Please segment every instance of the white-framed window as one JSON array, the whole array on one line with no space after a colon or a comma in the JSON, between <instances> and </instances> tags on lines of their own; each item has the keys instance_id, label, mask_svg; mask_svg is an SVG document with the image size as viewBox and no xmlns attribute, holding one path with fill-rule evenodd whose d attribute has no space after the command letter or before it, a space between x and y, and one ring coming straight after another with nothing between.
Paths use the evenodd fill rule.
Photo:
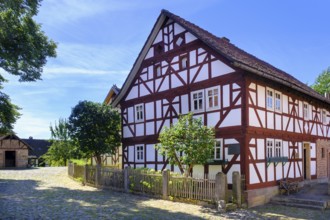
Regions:
<instances>
[{"instance_id":1,"label":"white-framed window","mask_svg":"<svg viewBox=\"0 0 330 220\"><path fill-rule=\"evenodd\" d=\"M327 112L324 108L322 111L322 122L325 124L327 124Z\"/></svg>"},{"instance_id":2,"label":"white-framed window","mask_svg":"<svg viewBox=\"0 0 330 220\"><path fill-rule=\"evenodd\" d=\"M277 92L275 92L275 111L281 111L282 109L282 108L281 93Z\"/></svg>"},{"instance_id":3,"label":"white-framed window","mask_svg":"<svg viewBox=\"0 0 330 220\"><path fill-rule=\"evenodd\" d=\"M135 146L136 148L135 152L136 156L136 161L144 161L144 145L137 145Z\"/></svg>"},{"instance_id":4,"label":"white-framed window","mask_svg":"<svg viewBox=\"0 0 330 220\"><path fill-rule=\"evenodd\" d=\"M206 105L207 109L212 109L219 108L220 104L219 106L220 99L219 101L220 94L219 96L220 90L220 88L218 87L214 87L206 89Z\"/></svg>"},{"instance_id":5,"label":"white-framed window","mask_svg":"<svg viewBox=\"0 0 330 220\"><path fill-rule=\"evenodd\" d=\"M282 141L280 140L275 140L275 157L281 157L282 155Z\"/></svg>"},{"instance_id":6,"label":"white-framed window","mask_svg":"<svg viewBox=\"0 0 330 220\"><path fill-rule=\"evenodd\" d=\"M199 112L199 111L203 111L204 109L204 90L198 90L200 91L195 91L191 93L191 102L192 106L191 107L192 111Z\"/></svg>"},{"instance_id":7,"label":"white-framed window","mask_svg":"<svg viewBox=\"0 0 330 220\"><path fill-rule=\"evenodd\" d=\"M222 154L221 156L223 145L223 139L217 139L215 140L214 151L214 160L221 160L222 158Z\"/></svg>"},{"instance_id":8,"label":"white-framed window","mask_svg":"<svg viewBox=\"0 0 330 220\"><path fill-rule=\"evenodd\" d=\"M309 108L308 103L303 103L303 115L304 119L309 119Z\"/></svg>"},{"instance_id":9,"label":"white-framed window","mask_svg":"<svg viewBox=\"0 0 330 220\"><path fill-rule=\"evenodd\" d=\"M137 104L139 105L135 105L135 120L136 122L143 121L144 119L144 108L143 104Z\"/></svg>"},{"instance_id":10,"label":"white-framed window","mask_svg":"<svg viewBox=\"0 0 330 220\"><path fill-rule=\"evenodd\" d=\"M267 89L266 92L266 105L268 109L274 109L274 91L270 89Z\"/></svg>"},{"instance_id":11,"label":"white-framed window","mask_svg":"<svg viewBox=\"0 0 330 220\"><path fill-rule=\"evenodd\" d=\"M266 142L266 152L267 158L272 158L273 156L274 140L272 139L267 139Z\"/></svg>"}]
</instances>

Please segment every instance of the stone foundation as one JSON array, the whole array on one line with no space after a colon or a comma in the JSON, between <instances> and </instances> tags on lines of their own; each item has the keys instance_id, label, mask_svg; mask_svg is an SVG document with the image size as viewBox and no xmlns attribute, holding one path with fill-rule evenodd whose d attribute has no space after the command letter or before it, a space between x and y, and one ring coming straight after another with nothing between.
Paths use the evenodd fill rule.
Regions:
<instances>
[{"instance_id":1,"label":"stone foundation","mask_svg":"<svg viewBox=\"0 0 330 220\"><path fill-rule=\"evenodd\" d=\"M278 186L272 186L274 187L270 187L252 190L245 191L245 194L248 207L249 208L261 205L263 205L269 202L271 198L278 194L279 192Z\"/></svg>"}]
</instances>

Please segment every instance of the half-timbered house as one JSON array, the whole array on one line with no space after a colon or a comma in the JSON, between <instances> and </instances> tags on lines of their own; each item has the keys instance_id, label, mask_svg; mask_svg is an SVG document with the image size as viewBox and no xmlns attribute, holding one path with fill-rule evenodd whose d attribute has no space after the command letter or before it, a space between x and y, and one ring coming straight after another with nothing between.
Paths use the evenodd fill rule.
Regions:
<instances>
[{"instance_id":1,"label":"half-timbered house","mask_svg":"<svg viewBox=\"0 0 330 220\"><path fill-rule=\"evenodd\" d=\"M154 146L158 141L158 134L164 127L176 122L179 115L194 111L194 117L200 117L206 126L214 127L216 132L214 156L210 163L195 166L192 175L202 172L206 176L222 172L226 173L230 185L232 172L237 171L245 176L245 187L249 206L265 203L273 195L277 193L277 181L283 178L293 178L299 181L329 177L329 105L330 101L290 75L244 51L233 44L225 37L219 38L191 23L163 9L133 66L122 88L113 102L114 107L120 105L122 120L122 166L145 167L161 170L165 168L177 171L176 167L169 165L167 159L159 154Z\"/></svg>"}]
</instances>

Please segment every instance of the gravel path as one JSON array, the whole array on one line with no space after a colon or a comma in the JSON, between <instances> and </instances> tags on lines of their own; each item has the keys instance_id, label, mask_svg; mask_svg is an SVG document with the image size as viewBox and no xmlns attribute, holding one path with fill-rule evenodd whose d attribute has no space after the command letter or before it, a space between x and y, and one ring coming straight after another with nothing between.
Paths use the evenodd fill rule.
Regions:
<instances>
[{"instance_id":1,"label":"gravel path","mask_svg":"<svg viewBox=\"0 0 330 220\"><path fill-rule=\"evenodd\" d=\"M67 177L67 167L54 168L50 167L45 168L20 170L0 170L0 219L97 219L282 219L287 219L286 215L277 205L277 213L271 213L275 206L268 207L264 206L257 209L241 210L229 213L221 214L212 209L206 208L200 206L156 199L106 190L99 190L92 187L83 186ZM295 219L291 209L287 210L291 219ZM308 209L309 215L307 219L313 215ZM322 212L318 217L323 217Z\"/></svg>"}]
</instances>

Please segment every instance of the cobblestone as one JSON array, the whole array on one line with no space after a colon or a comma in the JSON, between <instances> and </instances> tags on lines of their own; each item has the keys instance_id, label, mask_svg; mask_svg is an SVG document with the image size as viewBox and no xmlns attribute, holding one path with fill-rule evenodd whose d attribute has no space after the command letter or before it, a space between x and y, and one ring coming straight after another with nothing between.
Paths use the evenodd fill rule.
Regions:
<instances>
[{"instance_id":1,"label":"cobblestone","mask_svg":"<svg viewBox=\"0 0 330 220\"><path fill-rule=\"evenodd\" d=\"M267 206L246 210L242 209L234 212L226 213L218 213L213 209L195 205L168 201L130 194L98 189L92 187L84 186L68 177L66 167L55 168L53 167L21 170L0 170L0 219L108 219L215 219L277 219L286 218L286 213L279 208L274 210L274 206L269 207ZM288 217L295 219L295 215L291 213ZM309 217L314 217L308 209ZM319 217L323 218L324 214L320 213ZM290 213L292 209L285 212Z\"/></svg>"}]
</instances>

